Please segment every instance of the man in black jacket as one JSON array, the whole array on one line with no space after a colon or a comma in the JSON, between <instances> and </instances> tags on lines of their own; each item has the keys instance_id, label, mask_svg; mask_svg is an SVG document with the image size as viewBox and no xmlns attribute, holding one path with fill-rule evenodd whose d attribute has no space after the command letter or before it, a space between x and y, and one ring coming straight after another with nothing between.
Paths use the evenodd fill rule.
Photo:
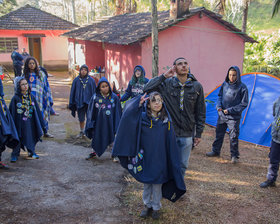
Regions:
<instances>
[{"instance_id":1,"label":"man in black jacket","mask_svg":"<svg viewBox=\"0 0 280 224\"><path fill-rule=\"evenodd\" d=\"M193 136L194 134L194 146L198 145L201 140L201 135L204 129L205 117L205 107L204 94L202 86L193 75L189 73L189 66L185 58L180 57L175 60L172 68L162 75L154 78L149 81L144 88L144 92L148 92L157 91L161 93L168 110L171 116L176 136L178 146L181 150L182 159L181 163L182 173L184 175L187 168L190 154L192 148Z\"/></svg>"}]
</instances>

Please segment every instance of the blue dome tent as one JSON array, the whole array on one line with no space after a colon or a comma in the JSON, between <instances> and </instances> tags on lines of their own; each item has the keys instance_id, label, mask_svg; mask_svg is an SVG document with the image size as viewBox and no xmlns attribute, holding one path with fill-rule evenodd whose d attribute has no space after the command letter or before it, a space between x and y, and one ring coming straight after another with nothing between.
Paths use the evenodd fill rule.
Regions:
<instances>
[{"instance_id":1,"label":"blue dome tent","mask_svg":"<svg viewBox=\"0 0 280 224\"><path fill-rule=\"evenodd\" d=\"M241 75L242 82L246 85L248 89L249 99L248 107L243 111L242 116L240 123L240 132L239 139L248 142L264 146L270 146L271 140L271 124L273 120L272 110L274 101L280 96L280 79L276 77L269 74L263 73L249 73ZM218 97L220 86L219 86L211 92L206 96L206 124L212 126L216 126L218 115L216 108L216 104Z\"/></svg>"}]
</instances>

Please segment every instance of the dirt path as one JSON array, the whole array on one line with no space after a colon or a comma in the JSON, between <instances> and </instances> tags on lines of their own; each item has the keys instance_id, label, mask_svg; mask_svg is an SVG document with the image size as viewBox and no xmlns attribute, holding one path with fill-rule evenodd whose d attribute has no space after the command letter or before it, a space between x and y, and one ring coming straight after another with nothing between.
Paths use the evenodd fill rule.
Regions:
<instances>
[{"instance_id":1,"label":"dirt path","mask_svg":"<svg viewBox=\"0 0 280 224\"><path fill-rule=\"evenodd\" d=\"M70 88L67 74L59 73L54 73L55 76L49 78L55 102L55 110L60 113L60 116L52 116L50 124L50 132L55 135L55 139L51 140L45 140L37 145L36 150L41 159L37 160L27 160L27 154L23 151L17 163L13 164L9 163L11 149L7 149L3 154L3 161L11 167L9 171L0 171L0 223L28 223L30 224L49 223L125 223L129 220L124 214L123 208L120 203L119 196L122 190L122 176L124 171L119 164L113 163L110 157L110 153L108 150L101 158L91 161L86 161L85 159L92 149L80 145L89 145L89 141L77 141L74 137L79 131L77 119L70 116L70 112L66 109ZM11 84L4 80L5 98L8 104L13 92Z\"/></svg>"}]
</instances>

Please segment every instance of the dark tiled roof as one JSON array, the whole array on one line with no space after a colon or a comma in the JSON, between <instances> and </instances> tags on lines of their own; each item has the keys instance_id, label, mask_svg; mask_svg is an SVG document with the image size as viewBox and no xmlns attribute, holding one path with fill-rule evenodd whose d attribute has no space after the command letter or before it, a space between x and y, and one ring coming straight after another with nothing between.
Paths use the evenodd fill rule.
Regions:
<instances>
[{"instance_id":1,"label":"dark tiled roof","mask_svg":"<svg viewBox=\"0 0 280 224\"><path fill-rule=\"evenodd\" d=\"M29 6L31 5L27 5L0 17L0 29L17 30L70 30L74 28L79 27L78 26L72 23L51 14L43 11L34 7Z\"/></svg>"},{"instance_id":2,"label":"dark tiled roof","mask_svg":"<svg viewBox=\"0 0 280 224\"><path fill-rule=\"evenodd\" d=\"M85 40L96 41L108 43L126 45L134 43L142 40L151 35L151 13L147 12L148 13L140 13L126 14L115 16L105 20L94 23L90 25L73 30L68 32L62 35L71 38ZM247 42L256 42L254 39L243 33L237 28L232 24L222 19L220 15L219 15L202 7L198 8L192 9L184 17L179 19L175 21L169 19L169 11L158 12L158 27L159 31L164 30L171 26L173 26L180 22L180 21L185 20L199 13L203 13L207 16L223 26L230 32L234 32Z\"/></svg>"}]
</instances>

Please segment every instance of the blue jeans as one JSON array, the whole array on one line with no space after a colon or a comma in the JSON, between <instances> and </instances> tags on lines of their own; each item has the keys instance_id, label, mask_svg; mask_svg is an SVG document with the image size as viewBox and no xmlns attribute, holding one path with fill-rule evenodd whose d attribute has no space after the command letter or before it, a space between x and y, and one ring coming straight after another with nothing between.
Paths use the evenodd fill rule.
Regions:
<instances>
[{"instance_id":1,"label":"blue jeans","mask_svg":"<svg viewBox=\"0 0 280 224\"><path fill-rule=\"evenodd\" d=\"M183 176L184 176L187 169L188 168L188 164L190 155L192 148L193 141L193 137L176 137L176 141L179 148L181 152L181 171Z\"/></svg>"},{"instance_id":2,"label":"blue jeans","mask_svg":"<svg viewBox=\"0 0 280 224\"><path fill-rule=\"evenodd\" d=\"M162 188L162 184L144 184L143 199L144 204L149 208L153 208L153 210L160 210L161 206L162 191L161 188Z\"/></svg>"},{"instance_id":3,"label":"blue jeans","mask_svg":"<svg viewBox=\"0 0 280 224\"><path fill-rule=\"evenodd\" d=\"M12 156L13 156L17 158L20 156L21 144L20 142L15 148L14 147L11 155ZM28 152L33 155L35 152L35 148L31 149L27 149Z\"/></svg>"}]
</instances>

